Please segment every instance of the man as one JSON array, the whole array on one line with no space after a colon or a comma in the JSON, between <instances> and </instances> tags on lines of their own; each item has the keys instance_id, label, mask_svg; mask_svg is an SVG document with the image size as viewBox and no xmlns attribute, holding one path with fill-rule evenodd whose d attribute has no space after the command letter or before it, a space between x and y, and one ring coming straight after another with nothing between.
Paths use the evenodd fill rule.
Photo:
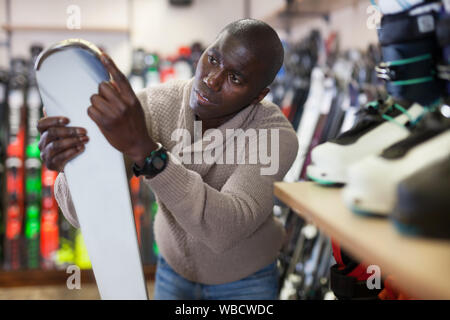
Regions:
<instances>
[{"instance_id":1,"label":"man","mask_svg":"<svg viewBox=\"0 0 450 320\"><path fill-rule=\"evenodd\" d=\"M156 240L161 253L157 267L154 299L277 299L277 270L276 259L284 237L284 227L272 216L273 198L273 181L282 180L297 155L298 142L294 130L277 106L263 100L269 91L267 87L274 79L283 62L284 51L276 32L269 26L261 21L246 19L229 24L205 51L199 61L194 79L187 81L175 81L152 88L145 89L136 96L125 77L105 53L102 57L102 61L112 76L113 82L100 83L98 94L92 96L88 113L110 143L132 161L135 174L145 176L144 180L155 194L159 205L154 228ZM83 152L88 139L85 129L68 127L68 118L49 117L41 119L38 126L41 133L41 157L49 168L61 172L68 161ZM64 174L60 173L55 185L55 195L66 218L75 226L79 226ZM270 141L268 148L277 158L277 171L262 174L267 163L251 161L255 145L261 147L265 141ZM245 142L244 151L231 142L235 140L228 132L259 132L259 143ZM215 144L214 161L196 161L191 159L202 160L211 144ZM176 140L180 131L185 133L181 142ZM243 153L245 159L235 160Z\"/></svg>"}]
</instances>

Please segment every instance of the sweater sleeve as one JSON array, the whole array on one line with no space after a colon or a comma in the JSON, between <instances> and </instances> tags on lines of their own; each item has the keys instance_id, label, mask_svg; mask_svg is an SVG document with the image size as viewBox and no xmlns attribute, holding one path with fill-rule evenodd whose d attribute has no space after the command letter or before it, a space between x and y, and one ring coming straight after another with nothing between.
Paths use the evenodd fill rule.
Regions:
<instances>
[{"instance_id":1,"label":"sweater sleeve","mask_svg":"<svg viewBox=\"0 0 450 320\"><path fill-rule=\"evenodd\" d=\"M185 168L176 157L169 153L169 160L165 169L159 174L153 178L145 180L153 191L185 231L201 241L217 253L222 253L231 248L241 240L247 238L259 228L268 218L272 214L273 202L273 183L282 179L294 160L297 153L298 144L295 132L291 129L280 129L279 171L273 175L261 175L260 169L264 166L257 164L240 164L219 191L206 184L198 173Z\"/></svg>"},{"instance_id":2,"label":"sweater sleeve","mask_svg":"<svg viewBox=\"0 0 450 320\"><path fill-rule=\"evenodd\" d=\"M76 228L80 228L77 216L73 203L66 179L64 173L59 173L55 182L54 189L55 198L64 216L72 226Z\"/></svg>"}]
</instances>

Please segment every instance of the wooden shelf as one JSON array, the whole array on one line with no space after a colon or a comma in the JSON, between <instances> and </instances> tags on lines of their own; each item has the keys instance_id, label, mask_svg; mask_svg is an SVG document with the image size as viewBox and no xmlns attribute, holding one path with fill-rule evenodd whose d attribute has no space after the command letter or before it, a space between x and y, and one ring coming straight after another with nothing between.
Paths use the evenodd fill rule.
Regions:
<instances>
[{"instance_id":1,"label":"wooden shelf","mask_svg":"<svg viewBox=\"0 0 450 320\"><path fill-rule=\"evenodd\" d=\"M289 183L275 183L275 196L307 220L313 223L326 234L339 242L343 248L365 263L380 266L382 275L393 275L403 290L413 297L421 299L450 299L450 241L421 238L406 237L399 233L388 219L364 217L355 215L345 207L341 199L341 189L318 186L311 182Z\"/></svg>"},{"instance_id":2,"label":"wooden shelf","mask_svg":"<svg viewBox=\"0 0 450 320\"><path fill-rule=\"evenodd\" d=\"M30 270L10 271L0 270L0 288L13 287L33 286L54 285L61 285L65 286L67 280L70 275L64 270ZM81 283L95 283L94 275L92 270L81 270ZM156 269L156 265L146 265L144 268L144 275L147 281L150 280L154 280L155 273Z\"/></svg>"},{"instance_id":3,"label":"wooden shelf","mask_svg":"<svg viewBox=\"0 0 450 320\"><path fill-rule=\"evenodd\" d=\"M2 25L2 30L13 32L11 31L40 32L46 31L49 32L82 32L115 33L129 33L129 29L124 27L125 28L105 27L89 27L87 28L83 27L80 29L69 29L65 27L53 26L41 26L19 25Z\"/></svg>"}]
</instances>

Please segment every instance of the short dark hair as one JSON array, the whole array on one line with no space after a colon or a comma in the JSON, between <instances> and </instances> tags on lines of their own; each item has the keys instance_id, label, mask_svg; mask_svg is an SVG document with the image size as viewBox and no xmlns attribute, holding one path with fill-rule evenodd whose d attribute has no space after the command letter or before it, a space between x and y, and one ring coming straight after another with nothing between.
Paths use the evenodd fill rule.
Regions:
<instances>
[{"instance_id":1,"label":"short dark hair","mask_svg":"<svg viewBox=\"0 0 450 320\"><path fill-rule=\"evenodd\" d=\"M266 23L262 21L254 19L241 19L227 25L219 34L219 36L225 32L232 36L245 42L248 47L266 62L267 70L263 79L262 87L266 87L272 83L283 64L284 58L284 50L280 38L274 29Z\"/></svg>"}]
</instances>

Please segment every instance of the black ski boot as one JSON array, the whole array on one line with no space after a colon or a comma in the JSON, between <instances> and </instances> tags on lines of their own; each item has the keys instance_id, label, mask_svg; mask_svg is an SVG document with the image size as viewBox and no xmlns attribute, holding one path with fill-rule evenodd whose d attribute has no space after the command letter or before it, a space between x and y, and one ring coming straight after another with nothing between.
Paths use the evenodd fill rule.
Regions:
<instances>
[{"instance_id":1,"label":"black ski boot","mask_svg":"<svg viewBox=\"0 0 450 320\"><path fill-rule=\"evenodd\" d=\"M449 196L450 184L450 155L446 159L437 164L431 165L402 181L398 187L398 202L391 216L396 227L400 232L406 235L450 239L450 200Z\"/></svg>"}]
</instances>

